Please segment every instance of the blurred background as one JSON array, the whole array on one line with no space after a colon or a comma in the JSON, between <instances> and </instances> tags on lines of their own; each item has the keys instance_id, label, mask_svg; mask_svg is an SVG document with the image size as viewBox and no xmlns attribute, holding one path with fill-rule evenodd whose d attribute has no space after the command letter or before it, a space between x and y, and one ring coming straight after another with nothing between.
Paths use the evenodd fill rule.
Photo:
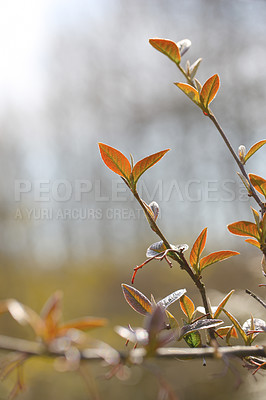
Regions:
<instances>
[{"instance_id":1,"label":"blurred background","mask_svg":"<svg viewBox=\"0 0 266 400\"><path fill-rule=\"evenodd\" d=\"M142 318L134 313L124 301L120 286L122 282L130 283L133 267L144 261L146 248L158 239L150 229L133 198L117 176L107 169L100 159L97 142L103 142L117 148L127 156L132 153L136 161L150 154L168 148L172 150L139 181L139 193L146 202L158 201L161 211L159 225L172 244L186 243L191 247L202 228L209 226L208 239L205 255L212 251L227 249L240 251L241 255L205 270L205 281L212 304L216 305L233 287L237 290L227 305L242 323L251 316L263 318L263 309L244 293L246 287L264 297L263 288L257 289L262 280L259 251L228 232L225 225L238 220L252 220L250 205L256 208L256 204L250 200L236 174L237 168L211 122L172 84L183 79L173 63L149 45L148 39L154 37L168 38L174 41L189 38L193 45L184 58L192 63L199 57L203 58L197 77L202 83L216 72L221 77L221 88L212 108L236 151L242 143L248 148L265 137L266 63L266 1L156 0L75 0L12 0L0 3L0 200L0 290L1 299L13 297L39 311L49 296L58 288L64 291L64 319L93 315L110 319L108 327L96 331L92 335L122 349L125 343L113 332L114 325L142 325ZM206 369L200 363L175 361L161 365L180 399L205 398L223 399L227 396L235 399L262 398L265 387L262 377L258 376L257 382L236 362L236 375L230 371L224 376L225 364L209 362ZM53 372L50 361L31 361L26 369L28 389L22 398L88 399L85 384L74 374L65 375ZM177 267L170 271L167 264L153 262L138 273L135 286L149 297L151 292L157 300L184 286L197 305L201 303L196 289ZM98 384L101 398L156 399L157 381L149 372L135 368L129 380L120 382L115 378L109 382L102 379L103 369L89 367ZM31 332L19 327L7 316L1 316L1 333L33 339ZM248 163L248 171L265 177L265 150L263 147ZM5 381L0 390L0 397L5 399L11 384ZM235 383L241 374L245 381L236 392ZM171 310L180 321L182 313L176 305Z\"/></svg>"}]
</instances>

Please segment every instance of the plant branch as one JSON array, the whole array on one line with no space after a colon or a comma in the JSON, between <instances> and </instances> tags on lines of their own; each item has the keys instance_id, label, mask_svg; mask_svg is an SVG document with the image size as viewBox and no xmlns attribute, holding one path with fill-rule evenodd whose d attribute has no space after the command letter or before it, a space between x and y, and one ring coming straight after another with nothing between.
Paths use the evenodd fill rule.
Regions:
<instances>
[{"instance_id":1,"label":"plant branch","mask_svg":"<svg viewBox=\"0 0 266 400\"><path fill-rule=\"evenodd\" d=\"M255 294L249 290L247 289L246 288L246 293L250 295L251 296L256 300L265 308L266 308L266 303L260 298Z\"/></svg>"}]
</instances>

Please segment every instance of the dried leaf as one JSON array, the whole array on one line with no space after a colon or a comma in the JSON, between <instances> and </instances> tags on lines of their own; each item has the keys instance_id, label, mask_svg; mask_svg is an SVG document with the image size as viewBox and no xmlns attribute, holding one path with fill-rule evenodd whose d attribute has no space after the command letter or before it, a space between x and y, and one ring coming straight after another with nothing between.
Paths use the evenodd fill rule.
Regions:
<instances>
[{"instance_id":1,"label":"dried leaf","mask_svg":"<svg viewBox=\"0 0 266 400\"><path fill-rule=\"evenodd\" d=\"M190 255L190 263L196 272L197 270L200 256L204 249L206 244L207 234L207 228L204 228L198 237L193 245Z\"/></svg>"},{"instance_id":2,"label":"dried leaf","mask_svg":"<svg viewBox=\"0 0 266 400\"><path fill-rule=\"evenodd\" d=\"M99 147L101 156L104 162L107 166L111 170L119 175L124 177L127 181L129 181L131 172L131 166L129 161L121 152L114 148L105 144L101 143L99 143Z\"/></svg>"},{"instance_id":3,"label":"dried leaf","mask_svg":"<svg viewBox=\"0 0 266 400\"><path fill-rule=\"evenodd\" d=\"M257 226L253 223L248 221L237 221L227 226L228 230L233 234L241 236L250 236L254 237L259 240L260 240L260 238Z\"/></svg>"},{"instance_id":4,"label":"dried leaf","mask_svg":"<svg viewBox=\"0 0 266 400\"><path fill-rule=\"evenodd\" d=\"M168 57L174 62L178 65L180 63L181 59L180 51L178 45L174 42L170 40L166 39L154 38L153 39L149 39L149 42L154 48L162 53Z\"/></svg>"},{"instance_id":5,"label":"dried leaf","mask_svg":"<svg viewBox=\"0 0 266 400\"><path fill-rule=\"evenodd\" d=\"M200 271L201 271L205 268L213 264L227 259L235 255L241 254L239 252L226 250L223 250L221 251L214 252L204 257L200 260Z\"/></svg>"},{"instance_id":6,"label":"dried leaf","mask_svg":"<svg viewBox=\"0 0 266 400\"><path fill-rule=\"evenodd\" d=\"M134 181L134 183L136 183L142 174L148 169L158 162L170 149L166 149L166 150L161 151L146 157L138 162L137 162L133 168L132 173Z\"/></svg>"},{"instance_id":7,"label":"dried leaf","mask_svg":"<svg viewBox=\"0 0 266 400\"><path fill-rule=\"evenodd\" d=\"M121 284L124 296L129 305L137 312L143 315L145 315L152 312L152 305L151 303L146 296L136 289L126 284Z\"/></svg>"},{"instance_id":8,"label":"dried leaf","mask_svg":"<svg viewBox=\"0 0 266 400\"><path fill-rule=\"evenodd\" d=\"M212 100L214 99L218 91L220 85L220 81L219 76L215 74L207 80L204 84L200 93L200 98L201 102L205 109L207 109Z\"/></svg>"},{"instance_id":9,"label":"dried leaf","mask_svg":"<svg viewBox=\"0 0 266 400\"><path fill-rule=\"evenodd\" d=\"M174 83L177 87L183 91L195 104L199 106L201 105L200 100L199 94L197 90L192 86L188 84L182 83Z\"/></svg>"},{"instance_id":10,"label":"dried leaf","mask_svg":"<svg viewBox=\"0 0 266 400\"><path fill-rule=\"evenodd\" d=\"M245 157L245 162L258 150L266 143L266 139L262 140L256 143L250 148Z\"/></svg>"}]
</instances>

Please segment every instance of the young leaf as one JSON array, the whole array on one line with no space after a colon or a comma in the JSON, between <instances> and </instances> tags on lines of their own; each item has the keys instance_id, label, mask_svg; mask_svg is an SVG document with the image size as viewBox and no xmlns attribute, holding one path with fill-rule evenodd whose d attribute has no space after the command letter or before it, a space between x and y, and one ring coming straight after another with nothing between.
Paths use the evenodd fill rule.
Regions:
<instances>
[{"instance_id":1,"label":"young leaf","mask_svg":"<svg viewBox=\"0 0 266 400\"><path fill-rule=\"evenodd\" d=\"M249 176L251 182L255 189L260 193L266 198L266 180L263 178L257 175L253 174L250 173Z\"/></svg>"},{"instance_id":2,"label":"young leaf","mask_svg":"<svg viewBox=\"0 0 266 400\"><path fill-rule=\"evenodd\" d=\"M192 248L190 255L190 263L196 272L197 271L199 259L201 254L205 247L207 236L207 228L204 228L196 240Z\"/></svg>"},{"instance_id":3,"label":"young leaf","mask_svg":"<svg viewBox=\"0 0 266 400\"><path fill-rule=\"evenodd\" d=\"M181 289L172 293L161 300L157 303L157 305L161 305L164 309L168 308L170 305L179 299L186 293L186 289Z\"/></svg>"},{"instance_id":4,"label":"young leaf","mask_svg":"<svg viewBox=\"0 0 266 400\"><path fill-rule=\"evenodd\" d=\"M242 327L246 335L249 335L249 331L260 331L265 332L266 330L266 323L264 320L256 318L253 318L246 320ZM259 333L260 332L254 332L251 337L252 338L251 341L252 342Z\"/></svg>"},{"instance_id":5,"label":"young leaf","mask_svg":"<svg viewBox=\"0 0 266 400\"><path fill-rule=\"evenodd\" d=\"M241 173L237 172L238 177L239 176L247 190L250 195L251 192L250 185L248 181Z\"/></svg>"},{"instance_id":6,"label":"young leaf","mask_svg":"<svg viewBox=\"0 0 266 400\"><path fill-rule=\"evenodd\" d=\"M186 94L196 105L200 106L200 100L198 91L192 86L188 84L182 83L175 83L177 82L173 83Z\"/></svg>"},{"instance_id":7,"label":"young leaf","mask_svg":"<svg viewBox=\"0 0 266 400\"><path fill-rule=\"evenodd\" d=\"M249 342L248 341L248 337L243 329L239 323L234 316L227 311L223 309L223 311L231 321L244 340L245 343Z\"/></svg>"},{"instance_id":8,"label":"young leaf","mask_svg":"<svg viewBox=\"0 0 266 400\"><path fill-rule=\"evenodd\" d=\"M204 257L200 260L200 271L209 266L220 261L222 261L232 256L240 254L239 252L233 251L224 250L222 251L214 252Z\"/></svg>"},{"instance_id":9,"label":"young leaf","mask_svg":"<svg viewBox=\"0 0 266 400\"><path fill-rule=\"evenodd\" d=\"M207 80L204 84L200 93L200 98L201 102L205 109L207 109L212 100L214 99L217 93L219 88L220 82L219 75L215 74Z\"/></svg>"},{"instance_id":10,"label":"young leaf","mask_svg":"<svg viewBox=\"0 0 266 400\"><path fill-rule=\"evenodd\" d=\"M251 208L254 218L255 222L259 230L260 224L260 217L258 212L252 207Z\"/></svg>"},{"instance_id":11,"label":"young leaf","mask_svg":"<svg viewBox=\"0 0 266 400\"><path fill-rule=\"evenodd\" d=\"M213 318L218 318L218 317L223 309L223 308L229 299L232 294L233 294L234 290L231 290L219 304L214 314Z\"/></svg>"},{"instance_id":12,"label":"young leaf","mask_svg":"<svg viewBox=\"0 0 266 400\"><path fill-rule=\"evenodd\" d=\"M106 319L102 318L88 317L84 317L86 318L81 318L70 321L69 322L60 324L57 331L57 336L63 336L71 329L75 329L83 331L99 327L106 325L107 321Z\"/></svg>"},{"instance_id":13,"label":"young leaf","mask_svg":"<svg viewBox=\"0 0 266 400\"><path fill-rule=\"evenodd\" d=\"M202 342L201 341L201 337L199 332L198 331L194 331L190 333L189 333L184 336L184 339L188 345L188 346L192 348L201 347Z\"/></svg>"},{"instance_id":14,"label":"young leaf","mask_svg":"<svg viewBox=\"0 0 266 400\"><path fill-rule=\"evenodd\" d=\"M197 72L199 66L202 60L202 58L200 58L196 60L189 68L189 74L191 78L191 79L195 79L194 78Z\"/></svg>"},{"instance_id":15,"label":"young leaf","mask_svg":"<svg viewBox=\"0 0 266 400\"><path fill-rule=\"evenodd\" d=\"M133 168L132 173L134 181L134 183L136 183L142 174L148 169L158 162L170 149L166 149L166 150L161 151L146 157L138 162L137 162Z\"/></svg>"},{"instance_id":16,"label":"young leaf","mask_svg":"<svg viewBox=\"0 0 266 400\"><path fill-rule=\"evenodd\" d=\"M117 174L124 177L128 182L130 178L131 169L131 166L129 161L121 152L114 148L105 144L101 143L99 143L100 154L101 154L102 159L109 169L110 169Z\"/></svg>"},{"instance_id":17,"label":"young leaf","mask_svg":"<svg viewBox=\"0 0 266 400\"><path fill-rule=\"evenodd\" d=\"M254 237L259 240L260 240L260 238L257 226L253 223L248 221L239 221L232 223L227 226L228 230L233 234L241 236L250 236Z\"/></svg>"},{"instance_id":18,"label":"young leaf","mask_svg":"<svg viewBox=\"0 0 266 400\"><path fill-rule=\"evenodd\" d=\"M124 296L129 305L137 312L143 315L145 315L149 313L151 313L152 308L152 304L151 303L147 298L146 296L136 289L126 284L121 284Z\"/></svg>"},{"instance_id":19,"label":"young leaf","mask_svg":"<svg viewBox=\"0 0 266 400\"><path fill-rule=\"evenodd\" d=\"M154 38L153 39L149 39L149 43L157 50L164 54L177 64L179 64L181 60L180 50L179 49L178 45L174 42L170 40L166 39Z\"/></svg>"},{"instance_id":20,"label":"young leaf","mask_svg":"<svg viewBox=\"0 0 266 400\"><path fill-rule=\"evenodd\" d=\"M238 338L237 332L234 326L232 324L231 326L227 326L218 328L216 331L219 336L223 337L227 337L227 339L231 338L229 337Z\"/></svg>"},{"instance_id":21,"label":"young leaf","mask_svg":"<svg viewBox=\"0 0 266 400\"><path fill-rule=\"evenodd\" d=\"M258 142L253 145L247 153L245 157L245 162L258 150L266 143L266 140L262 140Z\"/></svg>"},{"instance_id":22,"label":"young leaf","mask_svg":"<svg viewBox=\"0 0 266 400\"><path fill-rule=\"evenodd\" d=\"M184 39L182 40L177 42L176 45L178 46L181 58L187 51L188 51L191 45L191 41L188 39Z\"/></svg>"},{"instance_id":23,"label":"young leaf","mask_svg":"<svg viewBox=\"0 0 266 400\"><path fill-rule=\"evenodd\" d=\"M153 243L147 250L146 255L147 258L151 258L166 250L166 246L164 245L163 241Z\"/></svg>"},{"instance_id":24,"label":"young leaf","mask_svg":"<svg viewBox=\"0 0 266 400\"><path fill-rule=\"evenodd\" d=\"M245 243L246 242L250 244L253 245L258 248L260 249L260 244L256 239L248 238L249 239L245 239Z\"/></svg>"},{"instance_id":25,"label":"young leaf","mask_svg":"<svg viewBox=\"0 0 266 400\"><path fill-rule=\"evenodd\" d=\"M195 312L195 306L193 302L188 296L184 295L180 300L180 306L185 315L188 317L190 323L191 319L192 320L194 312Z\"/></svg>"}]
</instances>

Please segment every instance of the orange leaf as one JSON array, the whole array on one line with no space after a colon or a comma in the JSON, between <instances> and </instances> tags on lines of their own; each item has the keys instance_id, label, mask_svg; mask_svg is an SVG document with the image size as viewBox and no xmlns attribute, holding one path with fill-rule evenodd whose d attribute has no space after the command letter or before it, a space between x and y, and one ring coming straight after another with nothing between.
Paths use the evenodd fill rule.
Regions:
<instances>
[{"instance_id":1,"label":"orange leaf","mask_svg":"<svg viewBox=\"0 0 266 400\"><path fill-rule=\"evenodd\" d=\"M124 296L129 305L137 312L143 315L146 315L147 313L151 313L152 306L150 301L148 300L146 296L136 289L126 284L121 284Z\"/></svg>"},{"instance_id":2,"label":"orange leaf","mask_svg":"<svg viewBox=\"0 0 266 400\"><path fill-rule=\"evenodd\" d=\"M45 327L44 340L48 341L52 339L56 336L59 322L61 318L62 312L62 299L63 295L61 291L57 291L48 299L43 308L41 312L41 317L44 323Z\"/></svg>"},{"instance_id":3,"label":"orange leaf","mask_svg":"<svg viewBox=\"0 0 266 400\"><path fill-rule=\"evenodd\" d=\"M238 338L238 335L236 330L234 326L223 326L225 327L218 328L216 331L219 336L224 337L228 335L229 333L230 337Z\"/></svg>"},{"instance_id":4,"label":"orange leaf","mask_svg":"<svg viewBox=\"0 0 266 400\"><path fill-rule=\"evenodd\" d=\"M200 105L200 99L198 91L195 88L188 84L182 83L174 83L177 87L181 89L196 105Z\"/></svg>"},{"instance_id":5,"label":"orange leaf","mask_svg":"<svg viewBox=\"0 0 266 400\"><path fill-rule=\"evenodd\" d=\"M204 257L200 260L200 270L202 270L210 265L214 264L214 263L222 261L235 255L241 254L239 252L224 250L222 251L214 252Z\"/></svg>"},{"instance_id":6,"label":"orange leaf","mask_svg":"<svg viewBox=\"0 0 266 400\"><path fill-rule=\"evenodd\" d=\"M189 322L191 321L195 310L195 307L193 302L188 296L184 295L183 295L181 299L179 300L180 302L180 306L185 315L189 318Z\"/></svg>"},{"instance_id":7,"label":"orange leaf","mask_svg":"<svg viewBox=\"0 0 266 400\"><path fill-rule=\"evenodd\" d=\"M154 48L164 54L177 64L179 64L181 60L180 52L178 47L176 43L170 40L166 39L154 38L155 39L150 39L149 42Z\"/></svg>"},{"instance_id":8,"label":"orange leaf","mask_svg":"<svg viewBox=\"0 0 266 400\"><path fill-rule=\"evenodd\" d=\"M246 241L246 242L255 246L259 248L260 250L260 243L255 239L249 238L244 240Z\"/></svg>"},{"instance_id":9,"label":"orange leaf","mask_svg":"<svg viewBox=\"0 0 266 400\"><path fill-rule=\"evenodd\" d=\"M190 263L192 267L196 270L197 270L197 268L199 260L201 254L204 249L206 243L207 235L207 228L204 228L196 240L192 248L190 255Z\"/></svg>"},{"instance_id":10,"label":"orange leaf","mask_svg":"<svg viewBox=\"0 0 266 400\"><path fill-rule=\"evenodd\" d=\"M255 189L260 193L266 198L266 180L263 178L257 175L253 174L250 173L249 176L251 182Z\"/></svg>"},{"instance_id":11,"label":"orange leaf","mask_svg":"<svg viewBox=\"0 0 266 400\"><path fill-rule=\"evenodd\" d=\"M266 139L262 140L254 144L249 150L245 156L245 162L258 150L266 143Z\"/></svg>"},{"instance_id":12,"label":"orange leaf","mask_svg":"<svg viewBox=\"0 0 266 400\"><path fill-rule=\"evenodd\" d=\"M130 177L131 170L131 166L129 161L121 152L114 148L105 144L101 143L99 143L99 147L101 156L104 162L107 166L109 168L114 172L121 176L122 176L127 180L129 181Z\"/></svg>"},{"instance_id":13,"label":"orange leaf","mask_svg":"<svg viewBox=\"0 0 266 400\"><path fill-rule=\"evenodd\" d=\"M140 176L148 169L158 162L170 149L166 149L166 150L161 151L144 158L135 164L132 173L134 181L134 183L136 183Z\"/></svg>"},{"instance_id":14,"label":"orange leaf","mask_svg":"<svg viewBox=\"0 0 266 400\"><path fill-rule=\"evenodd\" d=\"M253 223L248 221L237 221L227 226L228 230L233 234L241 236L250 236L254 237L259 240L260 240L260 238L257 226Z\"/></svg>"},{"instance_id":15,"label":"orange leaf","mask_svg":"<svg viewBox=\"0 0 266 400\"><path fill-rule=\"evenodd\" d=\"M213 318L218 318L218 317L223 309L225 305L229 299L232 294L233 294L234 290L231 290L219 304L213 316Z\"/></svg>"},{"instance_id":16,"label":"orange leaf","mask_svg":"<svg viewBox=\"0 0 266 400\"><path fill-rule=\"evenodd\" d=\"M67 322L62 324L58 327L57 336L62 336L66 334L68 330L72 329L83 330L81 331L86 330L104 326L107 322L107 320L103 318L87 317L83 317L85 318L81 318L70 321Z\"/></svg>"},{"instance_id":17,"label":"orange leaf","mask_svg":"<svg viewBox=\"0 0 266 400\"><path fill-rule=\"evenodd\" d=\"M200 98L204 108L208 108L209 105L216 95L218 91L220 84L220 80L218 75L216 74L215 74L206 81L203 86L200 93Z\"/></svg>"}]
</instances>

